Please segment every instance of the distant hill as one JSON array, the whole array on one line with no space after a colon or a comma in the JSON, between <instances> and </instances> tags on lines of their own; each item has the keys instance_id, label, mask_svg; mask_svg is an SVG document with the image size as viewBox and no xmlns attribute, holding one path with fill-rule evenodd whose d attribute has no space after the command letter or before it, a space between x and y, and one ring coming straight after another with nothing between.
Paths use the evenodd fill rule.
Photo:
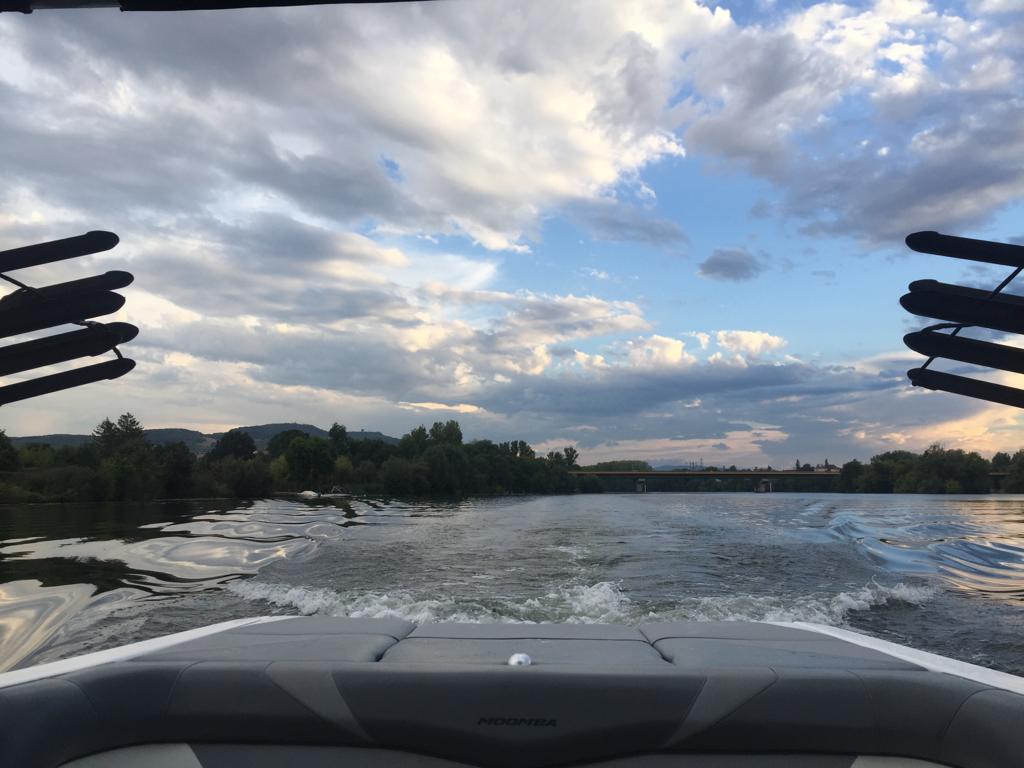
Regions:
<instances>
[{"instance_id":1,"label":"distant hill","mask_svg":"<svg viewBox=\"0 0 1024 768\"><path fill-rule=\"evenodd\" d=\"M275 423L262 425L237 427L238 429L247 433L252 437L256 444L258 449L264 449L271 438L280 433L291 430L298 430L304 432L313 437L327 438L329 432L313 425L296 423ZM224 432L212 433L210 437L216 440L223 436Z\"/></svg>"},{"instance_id":2,"label":"distant hill","mask_svg":"<svg viewBox=\"0 0 1024 768\"><path fill-rule=\"evenodd\" d=\"M155 444L165 444L177 442L182 442L193 451L197 453L204 453L212 447L215 441L213 437L194 430L182 428L145 429L146 440Z\"/></svg>"},{"instance_id":3,"label":"distant hill","mask_svg":"<svg viewBox=\"0 0 1024 768\"><path fill-rule=\"evenodd\" d=\"M182 442L191 450L199 454L206 453L224 433L205 434L198 431L182 428L160 428L145 430L146 439L155 444ZM313 425L294 423L277 423L271 424L239 427L252 437L259 449L264 449L271 438L277 434L289 430L299 430L315 437L327 438L329 432ZM45 443L55 447L78 446L91 440L91 435L60 434L34 436L10 437L11 442L16 446L36 443ZM378 440L391 444L397 444L399 439L374 431L349 431L348 435L351 440Z\"/></svg>"},{"instance_id":4,"label":"distant hill","mask_svg":"<svg viewBox=\"0 0 1024 768\"><path fill-rule=\"evenodd\" d=\"M290 423L275 423L271 424L252 426L246 426L237 428L251 435L259 449L265 448L270 439L279 433L291 430L298 430L306 433L312 437L328 438L328 431L310 424ZM391 444L399 444L398 439L376 431L348 431L349 440L378 440ZM225 433L216 433L209 435L214 441L219 438Z\"/></svg>"},{"instance_id":5,"label":"distant hill","mask_svg":"<svg viewBox=\"0 0 1024 768\"><path fill-rule=\"evenodd\" d=\"M350 440L375 440L394 445L398 445L401 441L397 438L386 435L377 431L350 431L347 433Z\"/></svg>"},{"instance_id":6,"label":"distant hill","mask_svg":"<svg viewBox=\"0 0 1024 768\"><path fill-rule=\"evenodd\" d=\"M91 439L91 435L61 434L53 434L49 435L16 437L9 437L14 446L41 443L48 444L55 448L67 446L77 446L86 442Z\"/></svg>"}]
</instances>

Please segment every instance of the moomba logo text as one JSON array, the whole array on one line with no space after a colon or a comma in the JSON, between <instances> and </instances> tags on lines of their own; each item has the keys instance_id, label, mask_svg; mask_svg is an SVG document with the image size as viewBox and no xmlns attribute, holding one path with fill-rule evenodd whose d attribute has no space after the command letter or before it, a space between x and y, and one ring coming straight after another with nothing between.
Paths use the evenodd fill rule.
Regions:
<instances>
[{"instance_id":1,"label":"moomba logo text","mask_svg":"<svg viewBox=\"0 0 1024 768\"><path fill-rule=\"evenodd\" d=\"M478 721L477 726L521 726L544 727L557 727L557 719L535 718L488 717L481 717Z\"/></svg>"}]
</instances>

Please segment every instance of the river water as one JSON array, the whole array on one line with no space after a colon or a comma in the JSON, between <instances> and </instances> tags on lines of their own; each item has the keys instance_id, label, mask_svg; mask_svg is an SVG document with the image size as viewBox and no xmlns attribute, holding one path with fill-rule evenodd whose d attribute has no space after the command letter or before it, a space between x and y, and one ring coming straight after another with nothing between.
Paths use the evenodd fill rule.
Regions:
<instances>
[{"instance_id":1,"label":"river water","mask_svg":"<svg viewBox=\"0 0 1024 768\"><path fill-rule=\"evenodd\" d=\"M1024 497L789 494L657 494L483 499L451 503L390 503L368 500L220 502L0 506L0 670L21 667L229 619L270 614L398 616L418 621L547 621L637 623L660 619L809 621L853 628L879 637L1024 675Z\"/></svg>"}]
</instances>

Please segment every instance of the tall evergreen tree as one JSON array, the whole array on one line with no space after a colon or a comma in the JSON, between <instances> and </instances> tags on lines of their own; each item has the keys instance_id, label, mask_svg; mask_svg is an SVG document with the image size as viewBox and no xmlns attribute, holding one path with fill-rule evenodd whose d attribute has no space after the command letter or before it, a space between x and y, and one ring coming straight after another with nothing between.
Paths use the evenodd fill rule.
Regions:
<instances>
[{"instance_id":1,"label":"tall evergreen tree","mask_svg":"<svg viewBox=\"0 0 1024 768\"><path fill-rule=\"evenodd\" d=\"M144 430L141 424L129 411L118 418L116 426L122 444L130 440L144 437Z\"/></svg>"},{"instance_id":2,"label":"tall evergreen tree","mask_svg":"<svg viewBox=\"0 0 1024 768\"><path fill-rule=\"evenodd\" d=\"M92 436L97 448L102 456L106 456L112 454L118 446L119 442L119 431L116 425L108 418L104 418L102 422L93 430Z\"/></svg>"}]
</instances>

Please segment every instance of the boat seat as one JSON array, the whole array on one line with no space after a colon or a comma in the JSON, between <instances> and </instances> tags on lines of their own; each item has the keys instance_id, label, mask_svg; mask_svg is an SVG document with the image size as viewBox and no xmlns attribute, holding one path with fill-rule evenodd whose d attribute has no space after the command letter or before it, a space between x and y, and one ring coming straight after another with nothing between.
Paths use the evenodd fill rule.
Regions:
<instances>
[{"instance_id":1,"label":"boat seat","mask_svg":"<svg viewBox=\"0 0 1024 768\"><path fill-rule=\"evenodd\" d=\"M242 765L248 768L340 768L472 768L468 764L395 750L306 746L258 746L230 744L188 745L182 743L131 747L102 753L66 763L64 768L235 768ZM578 764L578 768L943 768L936 763L897 757L786 754L782 755L645 755L596 763Z\"/></svg>"},{"instance_id":2,"label":"boat seat","mask_svg":"<svg viewBox=\"0 0 1024 768\"><path fill-rule=\"evenodd\" d=\"M920 671L920 667L877 651L812 632L774 625L733 622L675 622L649 624L639 627L642 634L663 657L677 666L695 669L721 668L768 667L779 669L864 669Z\"/></svg>"},{"instance_id":3,"label":"boat seat","mask_svg":"<svg viewBox=\"0 0 1024 768\"><path fill-rule=\"evenodd\" d=\"M350 619L340 622L328 617L307 617L302 622L284 621L256 625L213 635L173 646L167 650L145 655L145 661L237 661L268 662L284 659L295 661L326 662L373 662L381 658L387 650L411 632L416 625L399 619Z\"/></svg>"},{"instance_id":4,"label":"boat seat","mask_svg":"<svg viewBox=\"0 0 1024 768\"><path fill-rule=\"evenodd\" d=\"M666 660L638 629L616 625L504 624L452 624L428 623L417 627L401 642L388 649L381 660L386 663L449 665L464 664L505 665L512 654L523 653L529 656L533 665L583 666L617 669L639 667L659 669L667 664Z\"/></svg>"},{"instance_id":5,"label":"boat seat","mask_svg":"<svg viewBox=\"0 0 1024 768\"><path fill-rule=\"evenodd\" d=\"M569 766L715 768L921 768L928 764L964 768L1007 768L1020 764L1024 749L1024 696L988 683L933 671L845 640L805 629L750 623L654 623L638 627L535 624L413 624L399 620L295 617L225 629L96 665L82 664L39 673L39 679L0 677L0 763L21 768L119 768L128 764L172 768L367 766L476 766L485 768ZM535 657L530 666L509 667L507 657L519 651Z\"/></svg>"}]
</instances>

